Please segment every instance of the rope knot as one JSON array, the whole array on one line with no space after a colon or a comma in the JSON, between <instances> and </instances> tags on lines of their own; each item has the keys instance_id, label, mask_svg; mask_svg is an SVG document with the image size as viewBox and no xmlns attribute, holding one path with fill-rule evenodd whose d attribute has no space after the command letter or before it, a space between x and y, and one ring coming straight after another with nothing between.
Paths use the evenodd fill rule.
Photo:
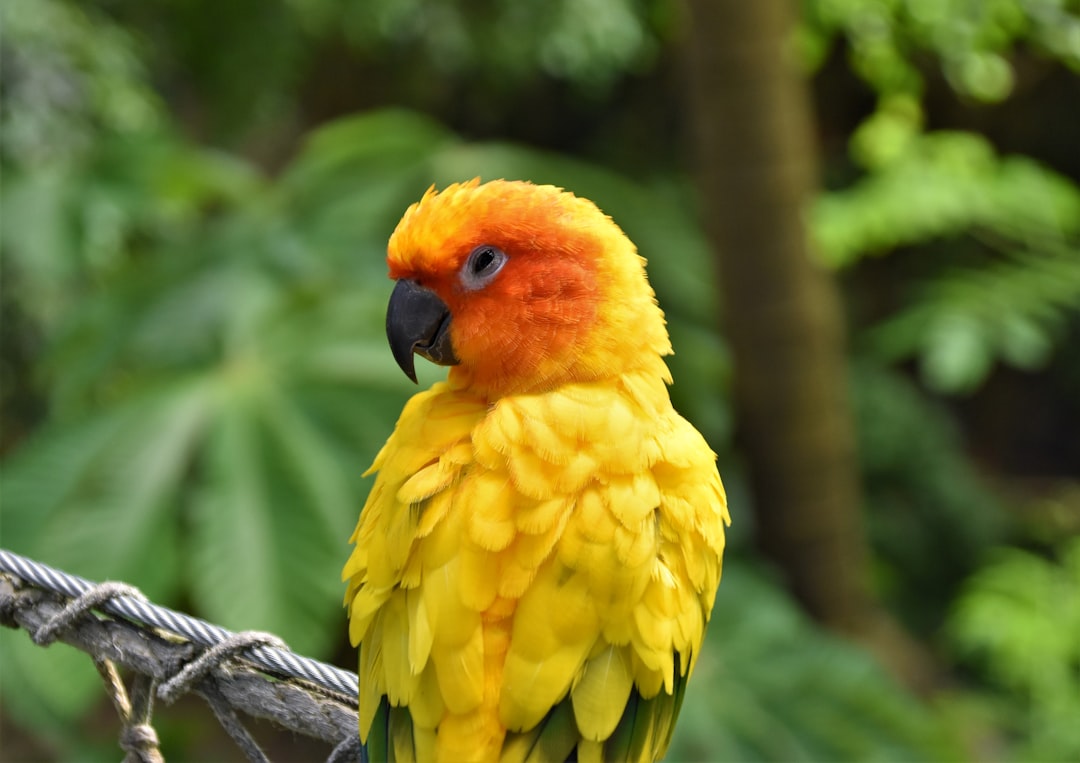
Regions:
<instances>
[{"instance_id":1,"label":"rope knot","mask_svg":"<svg viewBox=\"0 0 1080 763\"><path fill-rule=\"evenodd\" d=\"M135 756L135 759L140 761L157 760L161 758L158 750L159 742L155 729L151 725L144 723L139 723L123 727L120 735L119 742L121 748L124 752Z\"/></svg>"}]
</instances>

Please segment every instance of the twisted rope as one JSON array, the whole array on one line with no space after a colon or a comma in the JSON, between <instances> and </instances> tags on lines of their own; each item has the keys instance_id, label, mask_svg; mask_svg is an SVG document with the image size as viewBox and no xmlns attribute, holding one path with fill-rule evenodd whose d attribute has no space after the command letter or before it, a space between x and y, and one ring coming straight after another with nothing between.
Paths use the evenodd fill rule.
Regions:
<instances>
[{"instance_id":1,"label":"twisted rope","mask_svg":"<svg viewBox=\"0 0 1080 763\"><path fill-rule=\"evenodd\" d=\"M236 634L217 625L148 602L134 589L128 587L123 595L112 597L107 593L99 608L106 613L179 635L200 646L213 647L234 638ZM358 678L356 674L309 658L297 655L282 646L263 645L250 648L243 656L260 669L277 676L302 679L337 694L354 697L358 694ZM42 588L76 599L86 594L95 587L92 582L0 548L0 569Z\"/></svg>"},{"instance_id":2,"label":"twisted rope","mask_svg":"<svg viewBox=\"0 0 1080 763\"><path fill-rule=\"evenodd\" d=\"M120 746L126 752L125 763L162 763L156 732L150 724L155 695L168 703L191 691L204 697L220 724L252 763L268 763L267 757L236 715L238 707L254 717L270 718L286 728L333 743L332 761L356 760L360 753L356 714L356 675L292 653L275 635L251 631L237 633L148 602L140 591L126 584L114 582L96 584L0 548L0 624L26 628L34 642L43 646L60 639L90 654L122 723ZM136 672L129 696L114 662ZM92 609L114 617L102 619L90 613ZM186 643L167 637L181 635Z\"/></svg>"}]
</instances>

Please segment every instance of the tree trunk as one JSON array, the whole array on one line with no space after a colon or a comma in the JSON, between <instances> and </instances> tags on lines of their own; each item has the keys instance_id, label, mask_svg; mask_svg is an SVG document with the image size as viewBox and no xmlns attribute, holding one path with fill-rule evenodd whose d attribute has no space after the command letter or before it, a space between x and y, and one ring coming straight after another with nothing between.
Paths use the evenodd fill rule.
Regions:
<instances>
[{"instance_id":1,"label":"tree trunk","mask_svg":"<svg viewBox=\"0 0 1080 763\"><path fill-rule=\"evenodd\" d=\"M819 180L809 90L791 57L794 3L789 0L691 0L688 36L689 109L703 217L718 258L725 329L735 360L735 401L740 443L748 457L760 547L783 569L791 589L812 615L831 628L851 633L864 632L876 609L867 587L868 553L862 525L852 418L848 404L841 304L836 285L813 258L805 224L806 209Z\"/></svg>"}]
</instances>

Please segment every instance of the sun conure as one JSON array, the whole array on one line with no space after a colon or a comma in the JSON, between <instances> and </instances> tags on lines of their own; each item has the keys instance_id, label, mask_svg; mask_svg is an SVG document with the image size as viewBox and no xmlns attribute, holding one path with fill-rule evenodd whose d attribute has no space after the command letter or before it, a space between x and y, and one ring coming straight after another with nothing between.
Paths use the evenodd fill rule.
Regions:
<instances>
[{"instance_id":1,"label":"sun conure","mask_svg":"<svg viewBox=\"0 0 1080 763\"><path fill-rule=\"evenodd\" d=\"M352 642L360 648L359 733L369 760L428 761L652 761L664 755L687 682L699 652L720 576L727 507L714 455L701 435L671 407L666 385L672 381L662 356L672 352L663 317L632 241L591 202L558 188L521 182L475 180L428 192L407 210L388 243L389 274L396 282L387 311L387 334L396 361L415 382L414 353L450 368L447 379L412 397L370 470L377 476L352 539L356 545L344 569Z\"/></svg>"}]
</instances>

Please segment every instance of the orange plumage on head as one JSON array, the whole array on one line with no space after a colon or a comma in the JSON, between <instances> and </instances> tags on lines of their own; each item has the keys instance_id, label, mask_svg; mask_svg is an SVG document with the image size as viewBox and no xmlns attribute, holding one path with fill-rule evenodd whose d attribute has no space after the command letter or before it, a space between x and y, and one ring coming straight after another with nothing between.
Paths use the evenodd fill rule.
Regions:
<instances>
[{"instance_id":1,"label":"orange plumage on head","mask_svg":"<svg viewBox=\"0 0 1080 763\"><path fill-rule=\"evenodd\" d=\"M392 279L409 279L434 292L448 307L454 319L449 329L458 364L450 373L451 385L465 386L494 398L511 393L543 391L566 383L613 377L650 357L670 353L662 314L644 275L643 260L617 225L591 202L555 187L510 181L495 181L480 185L478 179L437 192L432 189L407 211L390 239L388 262ZM486 246L507 256L500 271L480 288L469 282L470 257Z\"/></svg>"}]
</instances>

